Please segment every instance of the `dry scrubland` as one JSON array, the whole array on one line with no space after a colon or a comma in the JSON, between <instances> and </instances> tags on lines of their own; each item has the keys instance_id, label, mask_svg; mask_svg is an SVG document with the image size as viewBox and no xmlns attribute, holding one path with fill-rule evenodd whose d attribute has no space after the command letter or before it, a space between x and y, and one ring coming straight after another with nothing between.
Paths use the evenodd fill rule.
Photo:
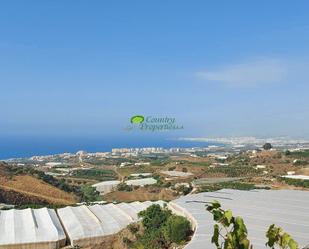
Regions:
<instances>
[{"instance_id":1,"label":"dry scrubland","mask_svg":"<svg viewBox=\"0 0 309 249\"><path fill-rule=\"evenodd\" d=\"M5 165L1 163L0 168L0 202L4 199L7 203L8 199L10 203L18 205L26 203L49 204L63 205L67 205L72 204L76 202L76 198L74 195L61 190L47 183L32 176L28 175L21 175L11 176L8 172Z\"/></svg>"}]
</instances>

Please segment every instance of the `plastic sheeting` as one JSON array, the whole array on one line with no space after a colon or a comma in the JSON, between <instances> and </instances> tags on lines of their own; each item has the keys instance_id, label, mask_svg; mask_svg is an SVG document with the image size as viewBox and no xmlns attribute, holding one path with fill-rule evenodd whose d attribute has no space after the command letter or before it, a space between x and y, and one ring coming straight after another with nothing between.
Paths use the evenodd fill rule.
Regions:
<instances>
[{"instance_id":1,"label":"plastic sheeting","mask_svg":"<svg viewBox=\"0 0 309 249\"><path fill-rule=\"evenodd\" d=\"M106 194L113 191L117 186L120 182L121 181L116 180L114 181L106 181L97 183L91 186L95 188L96 188L97 191L101 193L99 194Z\"/></svg>"},{"instance_id":2,"label":"plastic sheeting","mask_svg":"<svg viewBox=\"0 0 309 249\"><path fill-rule=\"evenodd\" d=\"M186 247L186 249L215 248L211 241L211 237L213 233L213 227L214 223L212 215L206 211L205 202L211 202L215 200L219 201L224 209L231 209L234 215L243 217L249 233L248 236L254 248L259 249L265 248L266 239L265 234L269 226L273 223L281 227L287 232L300 244L301 248L309 244L309 191L281 190L255 190L251 191L229 190L226 189L215 192L209 192L184 196L172 202L168 205L180 214L184 214L194 222L195 229L195 233L192 239Z\"/></svg>"},{"instance_id":3,"label":"plastic sheeting","mask_svg":"<svg viewBox=\"0 0 309 249\"><path fill-rule=\"evenodd\" d=\"M139 186L152 185L157 183L157 180L153 178L141 178L143 179L128 180L124 182L128 185Z\"/></svg>"},{"instance_id":4,"label":"plastic sheeting","mask_svg":"<svg viewBox=\"0 0 309 249\"><path fill-rule=\"evenodd\" d=\"M71 207L62 208L57 211L72 246L78 245L79 246L87 246L92 245L101 241L107 236L118 232L129 224L138 220L137 214L151 205L157 203L163 206L164 202L161 201L157 202L152 202L149 201L145 202L138 202L102 205Z\"/></svg>"},{"instance_id":5,"label":"plastic sheeting","mask_svg":"<svg viewBox=\"0 0 309 249\"><path fill-rule=\"evenodd\" d=\"M11 249L15 248L22 249L34 248L47 249L54 249L64 245L66 240L65 234L58 218L54 210L44 208L40 209L34 209L14 210L16 209L0 211L0 249Z\"/></svg>"}]
</instances>

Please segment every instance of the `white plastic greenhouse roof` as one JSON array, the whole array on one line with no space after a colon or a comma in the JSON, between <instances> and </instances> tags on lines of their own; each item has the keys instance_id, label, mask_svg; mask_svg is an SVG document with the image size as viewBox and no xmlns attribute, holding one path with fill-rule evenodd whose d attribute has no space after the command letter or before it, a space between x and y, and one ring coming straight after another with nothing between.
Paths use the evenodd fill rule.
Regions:
<instances>
[{"instance_id":1,"label":"white plastic greenhouse roof","mask_svg":"<svg viewBox=\"0 0 309 249\"><path fill-rule=\"evenodd\" d=\"M156 184L157 182L157 180L153 178L141 178L143 179L128 180L124 182L128 185L141 186Z\"/></svg>"},{"instance_id":2,"label":"white plastic greenhouse roof","mask_svg":"<svg viewBox=\"0 0 309 249\"><path fill-rule=\"evenodd\" d=\"M219 201L224 209L231 209L234 215L243 217L249 233L249 238L255 249L264 249L266 241L265 233L269 226L273 223L281 227L293 237L299 244L301 248L309 244L309 191L281 190L255 190L251 191L229 190L224 189L216 192L208 192L185 196L171 202L169 205L180 213L186 214L196 224L196 230L192 239L185 248L189 249L210 248L216 248L211 242L211 237L213 233L213 226L214 224L212 215L205 209L205 203L200 202L211 202L215 200Z\"/></svg>"},{"instance_id":3,"label":"white plastic greenhouse roof","mask_svg":"<svg viewBox=\"0 0 309 249\"><path fill-rule=\"evenodd\" d=\"M100 205L89 206L69 207L58 209L58 215L69 238L72 246L76 245L83 246L91 245L95 242L98 242L106 236L116 233L138 219L137 214L151 205L155 203L162 205L165 203L161 201L155 202L146 201L148 202L138 202L114 204Z\"/></svg>"},{"instance_id":4,"label":"white plastic greenhouse roof","mask_svg":"<svg viewBox=\"0 0 309 249\"><path fill-rule=\"evenodd\" d=\"M193 175L193 174L189 172L175 171L161 171L162 174L168 175L174 177L188 177Z\"/></svg>"},{"instance_id":5,"label":"white plastic greenhouse roof","mask_svg":"<svg viewBox=\"0 0 309 249\"><path fill-rule=\"evenodd\" d=\"M56 248L55 244L56 245L64 244L66 237L59 220L54 210L44 208L40 209L32 209L16 210L14 209L10 210L0 211L0 248L7 248L14 245L20 245L20 247L15 247L20 249L22 244L29 244L42 243L41 248Z\"/></svg>"},{"instance_id":6,"label":"white plastic greenhouse roof","mask_svg":"<svg viewBox=\"0 0 309 249\"><path fill-rule=\"evenodd\" d=\"M281 190L258 190L250 191L228 190L221 190L216 192L210 192L184 196L169 203L168 206L173 212L187 216L193 223L195 231L191 241L187 244L186 249L215 248L211 241L214 223L212 215L206 211L205 202L219 201L224 209L231 209L235 215L243 217L249 232L249 238L255 249L265 249L266 238L265 233L269 225L274 223L282 228L287 232L299 243L301 248L309 244L309 191ZM66 241L65 230L71 245L88 246L100 242L107 236L118 232L129 224L138 220L138 213L155 203L164 206L164 201L153 202L140 202L72 207L58 209L58 218L55 211L48 208L0 211L0 249L13 249L28 248L53 249L62 247Z\"/></svg>"},{"instance_id":7,"label":"white plastic greenhouse roof","mask_svg":"<svg viewBox=\"0 0 309 249\"><path fill-rule=\"evenodd\" d=\"M105 181L97 183L92 185L93 187L108 186L113 185L111 186L117 185L121 182L118 180L113 180L111 181Z\"/></svg>"}]
</instances>

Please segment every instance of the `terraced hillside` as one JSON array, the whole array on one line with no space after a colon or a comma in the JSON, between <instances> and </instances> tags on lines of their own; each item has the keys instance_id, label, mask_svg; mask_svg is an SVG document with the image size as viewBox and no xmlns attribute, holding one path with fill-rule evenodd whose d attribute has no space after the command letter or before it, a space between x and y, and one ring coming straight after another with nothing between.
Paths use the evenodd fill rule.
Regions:
<instances>
[{"instance_id":1,"label":"terraced hillside","mask_svg":"<svg viewBox=\"0 0 309 249\"><path fill-rule=\"evenodd\" d=\"M8 203L16 205L31 204L50 204L65 205L72 204L76 202L76 197L72 194L61 190L33 176L25 174L17 175L12 175L7 165L3 163L0 163L0 202Z\"/></svg>"}]
</instances>

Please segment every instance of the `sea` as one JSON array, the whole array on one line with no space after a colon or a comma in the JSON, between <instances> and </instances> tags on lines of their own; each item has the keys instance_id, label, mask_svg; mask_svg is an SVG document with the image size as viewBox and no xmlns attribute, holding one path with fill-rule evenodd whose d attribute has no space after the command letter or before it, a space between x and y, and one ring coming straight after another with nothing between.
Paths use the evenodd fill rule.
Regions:
<instances>
[{"instance_id":1,"label":"sea","mask_svg":"<svg viewBox=\"0 0 309 249\"><path fill-rule=\"evenodd\" d=\"M215 145L214 143L202 142L184 141L174 137L166 137L162 136L158 137L144 137L140 136L136 137L108 136L62 136L6 136L4 137L0 137L0 160L5 160L13 158L26 158L37 155L50 155L68 152L69 153L75 153L81 150L89 152L109 152L114 148L140 148L144 147L181 148L206 147L210 145Z\"/></svg>"}]
</instances>

